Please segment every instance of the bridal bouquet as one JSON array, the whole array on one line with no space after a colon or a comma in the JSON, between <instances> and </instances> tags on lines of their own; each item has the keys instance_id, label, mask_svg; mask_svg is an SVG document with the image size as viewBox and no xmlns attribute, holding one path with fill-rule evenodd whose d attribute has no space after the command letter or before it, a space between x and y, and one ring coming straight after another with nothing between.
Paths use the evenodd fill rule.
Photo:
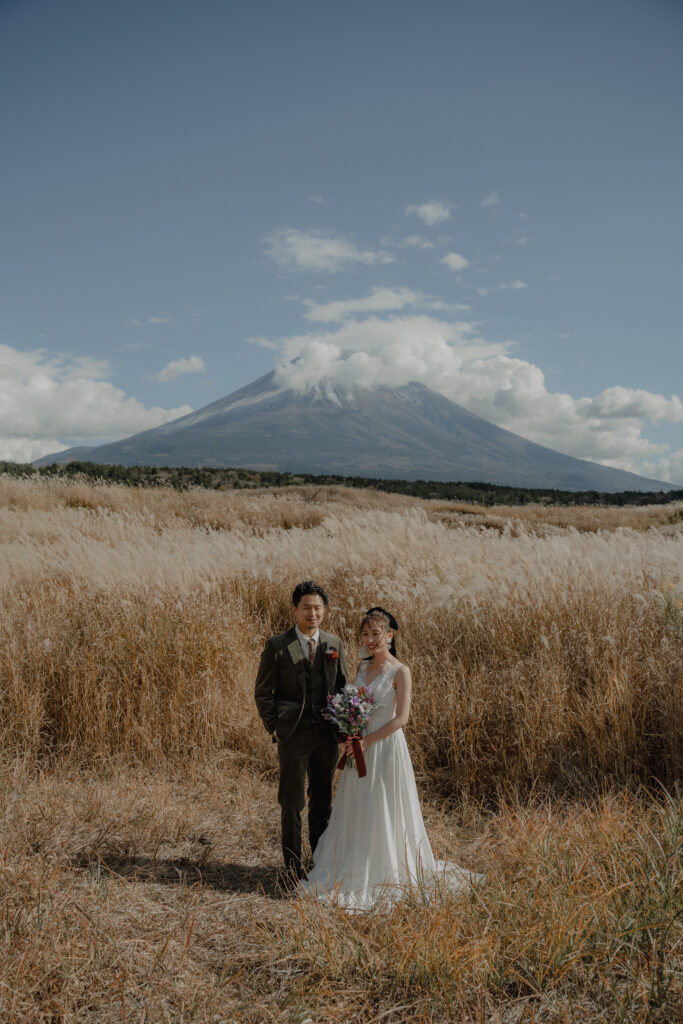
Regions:
<instances>
[{"instance_id":1,"label":"bridal bouquet","mask_svg":"<svg viewBox=\"0 0 683 1024\"><path fill-rule=\"evenodd\" d=\"M353 759L360 778L367 774L365 760L359 741L362 730L368 725L375 703L374 693L372 687L363 685L359 686L349 683L339 693L327 696L327 705L322 712L323 717L334 724L341 734L342 740L351 739L353 746ZM347 755L343 754L336 768L343 769L347 761Z\"/></svg>"}]
</instances>

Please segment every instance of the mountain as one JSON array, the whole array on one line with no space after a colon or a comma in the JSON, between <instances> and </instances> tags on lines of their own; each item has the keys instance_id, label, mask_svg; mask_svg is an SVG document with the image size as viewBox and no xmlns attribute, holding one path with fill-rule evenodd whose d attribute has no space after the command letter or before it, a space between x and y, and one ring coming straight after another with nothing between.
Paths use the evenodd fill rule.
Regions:
<instances>
[{"instance_id":1,"label":"mountain","mask_svg":"<svg viewBox=\"0 0 683 1024\"><path fill-rule=\"evenodd\" d=\"M32 463L35 465L51 464L56 463L65 464L71 461L86 461L90 453L94 451L96 446L81 446L69 448L55 454L42 457Z\"/></svg>"},{"instance_id":2,"label":"mountain","mask_svg":"<svg viewBox=\"0 0 683 1024\"><path fill-rule=\"evenodd\" d=\"M96 446L87 452L88 461L107 464L224 467L416 480L488 482L520 487L610 491L635 490L669 490L676 486L558 453L500 428L415 381L399 388L347 388L326 379L300 392L279 385L274 370L249 385L186 416L113 443ZM37 460L36 465L73 461L83 449L72 449Z\"/></svg>"}]
</instances>

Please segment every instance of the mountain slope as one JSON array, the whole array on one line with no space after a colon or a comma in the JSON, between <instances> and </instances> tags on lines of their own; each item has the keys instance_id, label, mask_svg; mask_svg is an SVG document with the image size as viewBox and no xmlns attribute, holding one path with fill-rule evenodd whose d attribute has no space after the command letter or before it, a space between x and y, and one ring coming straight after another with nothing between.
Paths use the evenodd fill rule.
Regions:
<instances>
[{"instance_id":1,"label":"mountain slope","mask_svg":"<svg viewBox=\"0 0 683 1024\"><path fill-rule=\"evenodd\" d=\"M248 467L255 469L409 479L482 481L514 486L558 488L572 490L670 490L674 486L558 453L498 427L415 381L402 387L348 390L326 380L302 392L280 387L273 371L243 388L203 408L161 426L90 450L89 461L125 465L141 464L175 466ZM72 450L38 460L37 464L70 461Z\"/></svg>"}]
</instances>

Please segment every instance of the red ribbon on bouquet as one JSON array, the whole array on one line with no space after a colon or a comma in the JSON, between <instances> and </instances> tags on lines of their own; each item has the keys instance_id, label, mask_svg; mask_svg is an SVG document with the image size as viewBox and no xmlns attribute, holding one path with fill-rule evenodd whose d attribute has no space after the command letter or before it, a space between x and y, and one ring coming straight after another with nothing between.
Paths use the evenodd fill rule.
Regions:
<instances>
[{"instance_id":1,"label":"red ribbon on bouquet","mask_svg":"<svg viewBox=\"0 0 683 1024\"><path fill-rule=\"evenodd\" d=\"M344 743L350 738L352 743L353 752L359 777L362 778L366 776L367 772L365 758L360 743L360 736L348 737L342 734L341 738ZM337 765L337 769L343 770L348 760L348 755L344 752Z\"/></svg>"}]
</instances>

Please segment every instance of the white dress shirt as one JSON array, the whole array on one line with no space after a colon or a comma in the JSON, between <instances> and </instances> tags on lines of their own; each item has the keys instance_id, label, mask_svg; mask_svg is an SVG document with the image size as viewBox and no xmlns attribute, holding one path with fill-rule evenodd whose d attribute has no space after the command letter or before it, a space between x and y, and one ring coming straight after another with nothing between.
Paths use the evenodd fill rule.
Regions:
<instances>
[{"instance_id":1,"label":"white dress shirt","mask_svg":"<svg viewBox=\"0 0 683 1024\"><path fill-rule=\"evenodd\" d=\"M310 650L309 637L301 631L297 625L295 625L295 629L305 660L309 661ZM319 641L319 629L316 630L315 634L310 638L314 643L313 654L316 654Z\"/></svg>"}]
</instances>

